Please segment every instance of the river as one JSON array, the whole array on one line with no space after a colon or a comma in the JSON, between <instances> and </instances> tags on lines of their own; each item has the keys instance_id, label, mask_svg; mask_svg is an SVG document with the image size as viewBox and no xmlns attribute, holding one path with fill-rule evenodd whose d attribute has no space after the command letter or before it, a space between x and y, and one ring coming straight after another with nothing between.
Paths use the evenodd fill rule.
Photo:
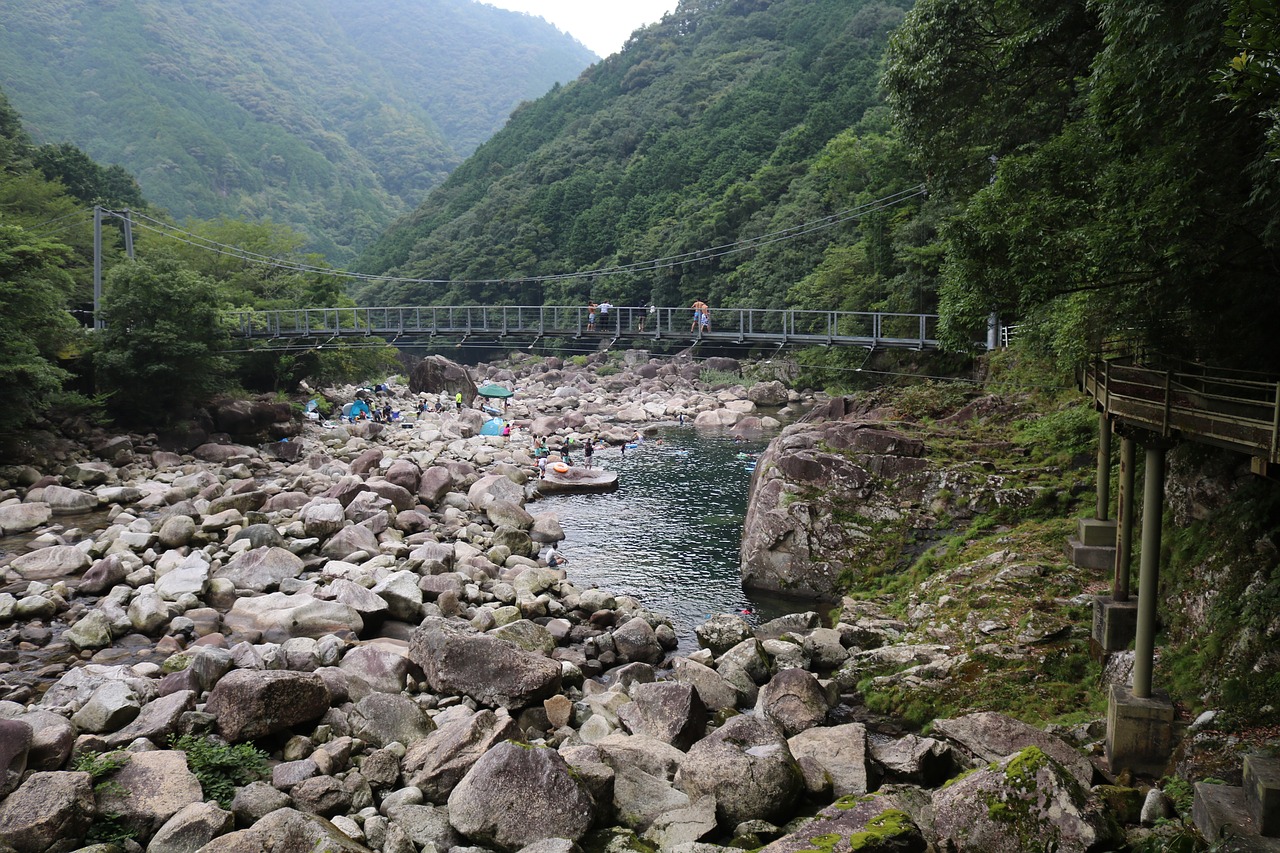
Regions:
<instances>
[{"instance_id":1,"label":"river","mask_svg":"<svg viewBox=\"0 0 1280 853\"><path fill-rule=\"evenodd\" d=\"M672 427L660 432L661 441L651 439L624 454L617 448L596 451L594 463L619 472L619 490L610 494L562 495L541 499L528 508L533 512L555 512L567 536L560 550L568 559L568 580L581 587L597 586L614 593L635 596L650 610L672 617L684 653L697 649L693 627L716 613L737 613L754 624L797 610L816 609L812 603L744 591L740 582L739 549L753 460L741 457L763 451L766 441L737 442L723 433L700 431L690 427ZM575 463L582 464L581 450L574 454Z\"/></svg>"}]
</instances>

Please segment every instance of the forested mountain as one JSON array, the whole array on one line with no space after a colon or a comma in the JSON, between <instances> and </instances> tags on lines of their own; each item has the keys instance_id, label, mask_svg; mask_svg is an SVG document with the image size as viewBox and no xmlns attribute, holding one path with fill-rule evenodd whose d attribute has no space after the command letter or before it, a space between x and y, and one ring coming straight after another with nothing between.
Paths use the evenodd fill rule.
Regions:
<instances>
[{"instance_id":1,"label":"forested mountain","mask_svg":"<svg viewBox=\"0 0 1280 853\"><path fill-rule=\"evenodd\" d=\"M137 177L149 200L179 218L229 216L285 222L309 237L312 248L341 263L377 236L397 214L414 205L502 123L516 105L574 77L596 58L584 47L542 20L463 0L225 0L213 4L159 0L0 0L0 83L37 143L71 142L100 162L119 163Z\"/></svg>"},{"instance_id":2,"label":"forested mountain","mask_svg":"<svg viewBox=\"0 0 1280 853\"><path fill-rule=\"evenodd\" d=\"M361 298L396 304L430 301L573 302L591 297L623 304L650 300L666 305L703 297L715 305L779 306L789 302L824 308L929 307L933 228L926 202L912 190L921 180L894 137L878 88L887 36L902 20L911 0L683 0L677 11L636 34L623 51L590 68L580 79L518 109L507 126L484 145L414 212L382 238L361 262L365 272L456 282L448 286L385 281L369 286ZM522 279L630 264L638 269L550 282L518 282ZM848 211L897 193L904 203L854 218ZM816 226L781 241L768 236L805 223ZM695 258L648 264L689 252L700 252ZM759 241L760 247L741 252L743 240ZM490 285L459 280L508 279Z\"/></svg>"}]
</instances>

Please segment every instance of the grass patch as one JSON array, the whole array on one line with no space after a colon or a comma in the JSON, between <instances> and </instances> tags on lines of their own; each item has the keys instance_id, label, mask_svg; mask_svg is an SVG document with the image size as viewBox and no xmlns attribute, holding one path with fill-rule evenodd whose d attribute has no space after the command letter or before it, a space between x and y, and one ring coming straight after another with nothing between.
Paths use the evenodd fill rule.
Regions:
<instances>
[{"instance_id":1,"label":"grass patch","mask_svg":"<svg viewBox=\"0 0 1280 853\"><path fill-rule=\"evenodd\" d=\"M171 748L185 752L188 767L200 782L205 796L215 800L224 808L229 808L237 788L266 777L267 770L266 754L249 744L226 745L207 737L185 735L172 739Z\"/></svg>"}]
</instances>

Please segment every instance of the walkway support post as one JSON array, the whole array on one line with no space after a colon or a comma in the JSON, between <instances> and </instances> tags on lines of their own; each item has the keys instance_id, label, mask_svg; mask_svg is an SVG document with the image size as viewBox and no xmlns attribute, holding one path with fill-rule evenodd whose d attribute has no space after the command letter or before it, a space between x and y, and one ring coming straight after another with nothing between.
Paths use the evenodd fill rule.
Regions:
<instances>
[{"instance_id":1,"label":"walkway support post","mask_svg":"<svg viewBox=\"0 0 1280 853\"><path fill-rule=\"evenodd\" d=\"M1136 442L1131 436L1121 436L1119 460L1119 492L1117 500L1117 545L1112 597L1115 602L1127 602L1130 595L1130 568L1132 549L1133 523L1133 496L1136 459Z\"/></svg>"},{"instance_id":2,"label":"walkway support post","mask_svg":"<svg viewBox=\"0 0 1280 853\"><path fill-rule=\"evenodd\" d=\"M1095 518L1100 521L1107 521L1109 517L1110 497L1110 474L1112 425L1109 417L1104 411L1099 417L1098 446L1096 468L1097 483L1096 488L1096 501Z\"/></svg>"},{"instance_id":3,"label":"walkway support post","mask_svg":"<svg viewBox=\"0 0 1280 853\"><path fill-rule=\"evenodd\" d=\"M102 285L102 272L103 268L102 255L102 228L103 208L95 206L93 212L93 326L94 330L102 330L105 326L101 313Z\"/></svg>"},{"instance_id":4,"label":"walkway support post","mask_svg":"<svg viewBox=\"0 0 1280 853\"><path fill-rule=\"evenodd\" d=\"M1133 683L1134 698L1146 699L1151 697L1152 677L1157 612L1157 601L1164 493L1166 448L1160 443L1153 443L1146 448L1145 461L1142 543L1139 580L1137 626Z\"/></svg>"}]
</instances>

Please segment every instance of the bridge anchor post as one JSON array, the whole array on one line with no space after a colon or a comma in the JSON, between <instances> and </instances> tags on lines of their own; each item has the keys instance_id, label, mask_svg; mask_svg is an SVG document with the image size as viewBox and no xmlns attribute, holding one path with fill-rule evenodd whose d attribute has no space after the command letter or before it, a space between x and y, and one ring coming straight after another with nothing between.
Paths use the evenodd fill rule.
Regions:
<instances>
[{"instance_id":1,"label":"bridge anchor post","mask_svg":"<svg viewBox=\"0 0 1280 853\"><path fill-rule=\"evenodd\" d=\"M1109 519L1111 447L1111 422L1105 412L1100 414L1096 476L1096 494L1095 517L1077 519L1077 531L1075 536L1068 538L1066 545L1067 558L1077 567L1102 569L1114 566L1116 547L1116 522Z\"/></svg>"},{"instance_id":2,"label":"bridge anchor post","mask_svg":"<svg viewBox=\"0 0 1280 853\"><path fill-rule=\"evenodd\" d=\"M1133 528L1133 499L1136 441L1129 435L1121 434L1119 466L1114 572L1111 596L1095 596L1091 647L1096 658L1128 648L1136 635L1137 602L1131 599L1129 578Z\"/></svg>"}]
</instances>

